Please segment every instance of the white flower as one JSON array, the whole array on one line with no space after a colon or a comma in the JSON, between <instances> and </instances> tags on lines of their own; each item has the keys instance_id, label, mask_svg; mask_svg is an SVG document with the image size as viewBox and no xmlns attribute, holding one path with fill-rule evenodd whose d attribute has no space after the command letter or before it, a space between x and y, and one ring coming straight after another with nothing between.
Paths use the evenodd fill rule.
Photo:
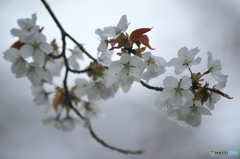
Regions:
<instances>
[{"instance_id":1,"label":"white flower","mask_svg":"<svg viewBox=\"0 0 240 159\"><path fill-rule=\"evenodd\" d=\"M206 107L202 106L200 101L194 101L196 102L191 101L187 101L184 106L180 108L177 112L177 116L179 120L183 121L190 125L194 127L196 127L200 125L202 120L202 116L200 115L211 115L211 112Z\"/></svg>"},{"instance_id":2,"label":"white flower","mask_svg":"<svg viewBox=\"0 0 240 159\"><path fill-rule=\"evenodd\" d=\"M213 110L215 106L215 102L216 104L220 99L221 96L219 94L212 92L211 93L211 94L207 101L203 103L205 104L203 105L205 105L211 110Z\"/></svg>"},{"instance_id":3,"label":"white flower","mask_svg":"<svg viewBox=\"0 0 240 159\"><path fill-rule=\"evenodd\" d=\"M98 79L94 81L86 82L84 79L80 79L76 80L76 85L78 86L75 91L75 94L80 98L85 95L87 95L89 101L90 100L99 100L101 99L106 100L109 98L114 96L117 90L117 87L114 85L108 88L106 88L106 80L101 78L98 78ZM86 84L83 84L84 83Z\"/></svg>"},{"instance_id":4,"label":"white flower","mask_svg":"<svg viewBox=\"0 0 240 159\"><path fill-rule=\"evenodd\" d=\"M176 109L173 105L169 104L166 100L165 102L165 99L162 99L161 96L158 98L157 99L155 102L155 107L156 105L159 109L166 108L169 110L173 110Z\"/></svg>"},{"instance_id":5,"label":"white flower","mask_svg":"<svg viewBox=\"0 0 240 159\"><path fill-rule=\"evenodd\" d=\"M32 89L32 93L34 97L33 102L34 100L34 102L37 106L42 105L49 106L50 103L47 92L44 90L43 86L32 86L31 89Z\"/></svg>"},{"instance_id":6,"label":"white flower","mask_svg":"<svg viewBox=\"0 0 240 159\"><path fill-rule=\"evenodd\" d=\"M30 63L27 71L27 76L29 80L30 80L33 85L33 86L37 86L41 85L44 81L45 82L51 83L52 81L52 77L49 72L44 71L42 67L41 66L40 68L38 63Z\"/></svg>"},{"instance_id":7,"label":"white flower","mask_svg":"<svg viewBox=\"0 0 240 159\"><path fill-rule=\"evenodd\" d=\"M75 127L75 125L80 124L82 124L82 121L80 119L67 116L68 117L62 118L64 119L59 119L55 117L50 117L46 119L43 119L42 121L44 125L51 125L55 127L56 129L61 130L65 132L67 132L72 131Z\"/></svg>"},{"instance_id":8,"label":"white flower","mask_svg":"<svg viewBox=\"0 0 240 159\"><path fill-rule=\"evenodd\" d=\"M109 37L113 37L115 39L120 33L124 33L127 29L129 24L130 26L130 23L128 23L126 15L123 15L118 23L116 27L112 26L106 27L102 30L104 30L103 36Z\"/></svg>"},{"instance_id":9,"label":"white flower","mask_svg":"<svg viewBox=\"0 0 240 159\"><path fill-rule=\"evenodd\" d=\"M210 71L212 76L213 76L213 78L219 82L216 86L215 84L215 88L220 89L224 88L226 85L227 80L228 76L229 75L223 75L221 72L222 68L221 63L219 59L213 59L213 57L211 53L212 52L208 52L208 66L207 64L209 71Z\"/></svg>"},{"instance_id":10,"label":"white flower","mask_svg":"<svg viewBox=\"0 0 240 159\"><path fill-rule=\"evenodd\" d=\"M15 36L19 37L20 41L26 43L30 42L31 41L31 37L35 34L39 32L39 26L36 26L36 21L37 19L36 14L32 14L32 19L27 18L25 19L19 19L18 21L18 25L22 28L20 29L13 28L11 31L11 34Z\"/></svg>"},{"instance_id":11,"label":"white flower","mask_svg":"<svg viewBox=\"0 0 240 159\"><path fill-rule=\"evenodd\" d=\"M183 98L187 100L192 100L194 97L193 93L190 91L191 81L190 77L186 76L183 76L179 83L175 77L169 76L168 76L163 80L164 88L161 94L160 99L159 101L155 103L156 105L161 107L161 101L163 101L168 105L169 105L179 108L177 107L181 107L183 102Z\"/></svg>"},{"instance_id":12,"label":"white flower","mask_svg":"<svg viewBox=\"0 0 240 159\"><path fill-rule=\"evenodd\" d=\"M197 48L189 50L188 49L187 47L185 47L181 48L178 52L178 58L173 58L168 64L168 66L172 66L175 67L175 72L177 75L182 73L182 72L188 68L189 68L193 65L197 65L201 62L201 58L199 56L196 60L195 57L196 55L199 51L199 49Z\"/></svg>"},{"instance_id":13,"label":"white flower","mask_svg":"<svg viewBox=\"0 0 240 159\"><path fill-rule=\"evenodd\" d=\"M142 57L143 57L145 64L146 66L147 64L147 71L146 71L142 74L142 78L148 83L151 79L156 77L165 72L165 68L167 64L165 59L161 57L156 57L149 52L145 52L147 53L144 53Z\"/></svg>"},{"instance_id":14,"label":"white flower","mask_svg":"<svg viewBox=\"0 0 240 159\"><path fill-rule=\"evenodd\" d=\"M46 43L46 36L41 33L37 33L36 35L35 33L30 42L22 46L20 50L22 52L22 56L25 58L32 56L35 63L36 62L40 64L43 64L45 59L45 57L44 53L50 54L49 53L53 52L53 48L50 44Z\"/></svg>"},{"instance_id":15,"label":"white flower","mask_svg":"<svg viewBox=\"0 0 240 159\"><path fill-rule=\"evenodd\" d=\"M89 119L93 118L97 118L104 117L105 115L104 113L97 102L95 101L87 101L89 102L84 102L81 108L79 109L82 111L84 111L84 115L85 113L84 117Z\"/></svg>"},{"instance_id":16,"label":"white flower","mask_svg":"<svg viewBox=\"0 0 240 159\"><path fill-rule=\"evenodd\" d=\"M83 53L81 49L77 46L75 46L72 52L73 55L77 58L83 60Z\"/></svg>"},{"instance_id":17,"label":"white flower","mask_svg":"<svg viewBox=\"0 0 240 159\"><path fill-rule=\"evenodd\" d=\"M108 49L105 53L101 53L101 54L97 59L99 64L104 65L102 66L107 66L108 67L112 62L111 58L113 53L113 51L108 51Z\"/></svg>"},{"instance_id":18,"label":"white flower","mask_svg":"<svg viewBox=\"0 0 240 159\"><path fill-rule=\"evenodd\" d=\"M120 59L120 61L115 61L110 64L108 72L109 72L110 77L107 79L106 86L108 88L114 84L118 84L122 89L125 93L126 93L130 90L131 86L134 81L134 80L139 81L141 77L141 72L143 65L143 63L140 57L136 56L131 57L129 54L125 53L124 53Z\"/></svg>"},{"instance_id":19,"label":"white flower","mask_svg":"<svg viewBox=\"0 0 240 159\"><path fill-rule=\"evenodd\" d=\"M99 35L99 38L100 36L101 41L97 49L99 53L100 52L104 54L105 53L106 53L108 45L106 41L108 40L106 36L103 36L104 33L102 29L98 28L95 32L95 34Z\"/></svg>"},{"instance_id":20,"label":"white flower","mask_svg":"<svg viewBox=\"0 0 240 159\"><path fill-rule=\"evenodd\" d=\"M55 59L51 58L47 60L45 64L45 69L53 76L60 76L61 71L64 65L64 61L63 58L59 58Z\"/></svg>"},{"instance_id":21,"label":"white flower","mask_svg":"<svg viewBox=\"0 0 240 159\"><path fill-rule=\"evenodd\" d=\"M83 52L79 49L78 45L77 47L76 45L72 51L72 55L71 55L68 60L69 66L71 66L73 69L78 70L80 69L79 61L78 63L77 59L82 59L83 61Z\"/></svg>"},{"instance_id":22,"label":"white flower","mask_svg":"<svg viewBox=\"0 0 240 159\"><path fill-rule=\"evenodd\" d=\"M12 63L12 67L11 68L13 73L16 74L16 78L18 78L26 76L27 68L27 61L25 61L21 55L20 51L14 48L12 48L8 49L5 53L4 51L4 59Z\"/></svg>"}]
</instances>

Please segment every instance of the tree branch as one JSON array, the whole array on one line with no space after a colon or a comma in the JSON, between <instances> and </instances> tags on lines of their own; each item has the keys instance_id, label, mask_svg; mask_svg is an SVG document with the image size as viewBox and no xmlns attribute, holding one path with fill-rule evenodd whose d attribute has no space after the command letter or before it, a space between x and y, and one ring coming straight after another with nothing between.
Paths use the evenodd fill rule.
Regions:
<instances>
[{"instance_id":1,"label":"tree branch","mask_svg":"<svg viewBox=\"0 0 240 159\"><path fill-rule=\"evenodd\" d=\"M68 34L66 34L67 38L68 36L69 38L70 39L79 47L82 52L83 52L91 59L96 63L98 63L97 60L88 53L81 44L76 41L73 37Z\"/></svg>"},{"instance_id":2,"label":"tree branch","mask_svg":"<svg viewBox=\"0 0 240 159\"><path fill-rule=\"evenodd\" d=\"M98 137L96 135L93 130L91 126L90 121L89 122L89 129L90 133L92 136L94 138L100 143L104 146L112 150L118 151L118 152L126 154L141 154L145 151L140 150L136 151L132 151L120 149L109 145L110 144L107 144L102 140Z\"/></svg>"},{"instance_id":3,"label":"tree branch","mask_svg":"<svg viewBox=\"0 0 240 159\"><path fill-rule=\"evenodd\" d=\"M73 41L80 49L82 52L83 52L91 59L96 63L97 63L97 60L88 53L83 46L79 43L71 36L65 31L60 23L53 12L48 4L45 0L41 0L44 5L50 14L57 26L60 30L62 34L63 34Z\"/></svg>"},{"instance_id":4,"label":"tree branch","mask_svg":"<svg viewBox=\"0 0 240 159\"><path fill-rule=\"evenodd\" d=\"M164 88L160 87L157 87L151 86L141 80L140 83L145 87L149 89L155 90L158 91L163 91Z\"/></svg>"},{"instance_id":5,"label":"tree branch","mask_svg":"<svg viewBox=\"0 0 240 159\"><path fill-rule=\"evenodd\" d=\"M65 74L63 82L65 95L66 95L66 99L68 104L71 108L81 119L85 120L85 119L80 113L72 104L71 97L68 90L67 80L69 71L75 73L81 73L86 72L91 70L92 69L88 68L84 70L79 71L75 70L73 70L69 67L68 60L66 56L65 49L66 51L66 37L69 37L84 53L96 63L97 63L97 60L90 55L84 48L81 44L80 44L73 38L67 33L65 31L60 23L52 11L50 7L46 1L45 0L41 0L44 5L48 11L59 29L60 29L62 37L62 52L59 56L55 56L51 55L49 56L55 58L60 58L62 55L64 59L64 63L66 67L66 69ZM106 143L96 135L91 126L90 120L89 122L89 126L88 126L90 133L95 140L102 145L107 148L126 154L140 154L144 152L142 151L132 151L120 149L112 146Z\"/></svg>"},{"instance_id":6,"label":"tree branch","mask_svg":"<svg viewBox=\"0 0 240 159\"><path fill-rule=\"evenodd\" d=\"M87 68L83 70L74 70L70 68L69 67L69 71L73 73L80 73L78 74L88 72L92 70L91 68Z\"/></svg>"}]
</instances>

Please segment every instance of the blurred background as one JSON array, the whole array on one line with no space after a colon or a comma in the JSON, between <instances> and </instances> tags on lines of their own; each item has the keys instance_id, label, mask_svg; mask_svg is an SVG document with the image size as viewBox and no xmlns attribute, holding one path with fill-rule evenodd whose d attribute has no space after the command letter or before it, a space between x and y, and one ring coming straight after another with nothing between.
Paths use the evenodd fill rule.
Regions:
<instances>
[{"instance_id":1,"label":"blurred background","mask_svg":"<svg viewBox=\"0 0 240 159\"><path fill-rule=\"evenodd\" d=\"M90 135L87 129L79 126L72 132L66 133L49 126L43 126L42 119L54 115L53 110L46 114L44 106L35 106L32 99L30 83L26 78L16 79L10 68L11 64L0 57L0 102L0 159L7 159L90 159L94 158L117 159L189 159L226 158L233 159L240 158L240 154L236 156L210 156L210 151L240 151L240 104L239 95L240 87L239 83L240 55L240 0L220 0L216 1L202 0L170 0L166 1L162 0L123 0L119 1L103 0L71 0L67 1L61 0L48 0L49 4L67 32L85 46L86 50L96 57L96 49L99 43L98 36L94 33L95 29L111 25L116 25L123 14L127 15L128 20L131 24L128 29L128 33L136 29L146 27L154 27L148 34L151 46L156 49L153 54L164 57L168 61L172 58L177 56L177 51L184 46L191 48L199 47L201 51L198 55L202 58L202 64L193 67L193 71L206 71L207 65L207 51L211 51L214 58L221 59L224 74L229 75L227 87L223 91L234 98L230 100L223 98L218 102L211 116L204 116L200 128L181 127L175 122L168 120L165 110L160 110L155 107L154 103L159 92L148 90L136 82L128 94L124 94L120 89L115 98L102 103L106 117L93 121L93 128L98 136L108 143L119 148L134 150L142 149L146 152L141 155L126 155L107 149L95 141ZM49 14L40 1L32 0L0 0L0 33L1 37L0 52L6 51L17 39L9 33L12 28L18 28L17 19L31 17L31 14L36 13L38 18L37 24L45 27L43 32L47 37L48 42L55 38L61 43L60 33ZM173 75L173 68L168 68L165 74L150 82L151 85L160 86L166 75ZM75 77L71 76L69 80L70 84L74 81ZM74 47L73 43L68 42L68 48ZM215 81L209 78L212 85ZM82 68L86 67L83 62Z\"/></svg>"}]
</instances>

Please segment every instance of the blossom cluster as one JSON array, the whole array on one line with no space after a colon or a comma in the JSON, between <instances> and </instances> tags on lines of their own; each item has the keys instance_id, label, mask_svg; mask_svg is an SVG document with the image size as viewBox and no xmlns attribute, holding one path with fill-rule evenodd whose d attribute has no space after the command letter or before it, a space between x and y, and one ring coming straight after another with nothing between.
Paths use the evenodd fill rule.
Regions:
<instances>
[{"instance_id":1,"label":"blossom cluster","mask_svg":"<svg viewBox=\"0 0 240 159\"><path fill-rule=\"evenodd\" d=\"M144 86L148 86L150 80L159 76L165 73L167 67L175 67L175 74L179 75L188 69L190 76L185 75L178 79L172 76L167 76L163 81L163 87L155 87L151 86L151 90L162 91L154 104L159 108L166 108L169 118L176 120L179 124L187 124L195 127L200 125L202 119L202 115L211 115L211 111L222 95L223 96L230 99L230 97L221 91L226 85L228 76L221 73L221 65L220 60L212 58L212 53L208 52L208 60L207 71L203 73L196 73L192 72L191 67L200 64L201 57L194 58L200 50L198 48L192 49L185 47L181 48L178 52L178 57L173 59L168 62L162 57L156 56L151 52L145 49L155 50L150 46L148 36L145 34L153 28L142 28L134 30L131 34L127 34L126 32L130 24L127 20L127 16L123 15L116 26L109 26L102 29L98 28L95 32L100 37L100 43L97 49L98 53L96 61L91 62L85 70L80 70L80 65L78 60L83 60L84 51L77 46L72 49L67 49L63 47L61 52L55 38L51 43L47 43L46 36L42 33L43 29L36 25L37 16L34 13L31 18L17 20L20 29L15 28L10 31L12 35L18 37L18 41L13 44L4 54L4 59L12 63L12 71L17 78L26 77L30 80L32 87L33 100L36 105L45 105L54 109L57 117L45 119L44 123L53 125L60 130L69 131L73 129L77 123L82 123L78 118L78 120L70 115L71 110L76 109L84 115L85 126L91 118L98 117L102 117L104 114L99 104L101 101L114 97L119 87L126 93L130 90L133 83L136 82L144 83ZM53 78L61 75L62 68L75 73L87 73L88 79L82 77L76 78L74 86L68 90L66 86L59 86L53 83ZM204 83L203 75L211 74L218 83L210 87L208 82ZM116 49L120 60L112 61L112 55ZM46 91L46 85L56 87L50 91ZM61 117L62 111L66 111L66 116ZM66 56L66 51L69 51L69 56Z\"/></svg>"},{"instance_id":2,"label":"blossom cluster","mask_svg":"<svg viewBox=\"0 0 240 159\"><path fill-rule=\"evenodd\" d=\"M70 94L72 104L76 107L78 111L83 112L85 118L99 117L103 116L103 112L98 104L100 99L105 100L114 96L117 90L117 86L113 85L107 89L105 85L106 81L106 68L100 65L92 63L88 66L88 70L89 79L80 78L76 79L75 84L70 90L65 90L63 86L53 83L53 78L61 75L61 71L64 67L75 72L80 71L80 65L78 60L83 60L83 52L77 45L72 49L66 49L70 53L65 63L63 53L61 53L58 45L55 39L50 43L47 43L46 37L43 33L43 28L40 28L36 23L37 18L36 14L32 14L32 18L20 19L18 21L19 28L12 28L11 34L19 39L8 50L4 52L4 59L12 63L12 73L15 73L16 78L27 77L32 84L31 88L33 96L34 96L33 101L36 105L46 105L48 111L50 107L54 109L57 115L53 118L51 117L43 120L44 123L52 124L57 128L64 131L69 131L73 129L75 124L81 122L70 115L71 106L69 105L66 93ZM66 116L61 115L64 110L66 115ZM52 89L48 91L47 89Z\"/></svg>"},{"instance_id":3,"label":"blossom cluster","mask_svg":"<svg viewBox=\"0 0 240 159\"><path fill-rule=\"evenodd\" d=\"M127 22L126 15L123 15L116 27L114 26L106 27L102 29L97 29L95 33L98 34L101 40L98 50L100 55L99 59L107 56L112 55L112 50L116 49L120 49L120 52L116 53L120 56L120 60L114 61L108 60L108 71L111 76L107 79L106 86L109 87L115 84L122 88L123 92L127 93L131 88L132 82L144 82L141 80L145 80L147 84L152 79L161 75L166 71L166 67L174 67L176 76L182 74L185 70L189 70L189 76L184 75L179 80L172 76L167 76L163 81L163 86L162 91L154 104L160 109L165 107L167 110L168 117L177 121L181 125L190 125L194 127L199 126L202 120L202 115L211 115L210 110L214 110L214 105L218 102L221 96L231 99L229 96L221 91L226 85L228 76L221 73L222 67L219 59L214 59L210 51L208 54L208 60L207 71L203 73L196 73L192 72L191 67L200 64L201 58L199 57L195 58L199 51L198 47L190 50L186 47L181 48L178 52L178 57L172 59L168 62L162 57L152 55L152 52L145 52L146 47L147 48L154 50L150 45L148 37L145 33L151 30L151 28L142 28L135 30L129 35L125 33L130 23ZM204 82L203 76L208 74L211 74L217 82L211 89L208 82Z\"/></svg>"}]
</instances>

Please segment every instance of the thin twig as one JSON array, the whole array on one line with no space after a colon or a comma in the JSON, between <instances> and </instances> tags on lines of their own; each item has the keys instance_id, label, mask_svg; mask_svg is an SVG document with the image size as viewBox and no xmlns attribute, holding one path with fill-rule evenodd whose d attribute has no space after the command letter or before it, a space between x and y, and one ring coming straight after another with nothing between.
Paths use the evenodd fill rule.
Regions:
<instances>
[{"instance_id":1,"label":"thin twig","mask_svg":"<svg viewBox=\"0 0 240 159\"><path fill-rule=\"evenodd\" d=\"M50 7L45 0L41 0L44 5L48 11L61 32L62 38L62 53L58 56L63 56L64 60L64 65L65 63L66 69L65 74L63 82L64 88L65 93L68 104L71 108L81 119L85 120L83 116L80 113L72 104L71 98L69 93L67 83L68 73L69 71L75 73L81 73L86 72L91 70L92 69L88 68L84 70L79 71L75 70L73 70L69 67L68 60L66 56L65 49L66 51L66 37L69 37L85 54L95 62L97 63L97 60L90 55L83 47L81 44L80 44L73 38L68 34L65 31L56 17L52 11ZM89 122L89 129L90 133L95 140L107 148L126 154L140 154L144 152L142 151L132 151L120 149L112 146L106 143L96 135L91 126L90 121Z\"/></svg>"},{"instance_id":2,"label":"thin twig","mask_svg":"<svg viewBox=\"0 0 240 159\"><path fill-rule=\"evenodd\" d=\"M82 52L83 52L91 59L96 63L97 63L97 60L88 53L83 46L79 43L70 35L65 31L60 23L53 12L48 4L45 0L41 0L44 5L50 14L57 26L60 30L62 34L63 34L73 41L80 49Z\"/></svg>"},{"instance_id":3,"label":"thin twig","mask_svg":"<svg viewBox=\"0 0 240 159\"><path fill-rule=\"evenodd\" d=\"M58 55L51 54L47 54L47 56L54 58L52 59L57 59L62 57L63 55L62 54Z\"/></svg>"},{"instance_id":4,"label":"thin twig","mask_svg":"<svg viewBox=\"0 0 240 159\"><path fill-rule=\"evenodd\" d=\"M98 139L96 140L104 146L112 150L113 150L126 154L141 154L145 151L140 150L136 151L132 151L120 149L109 145L110 144L107 144L102 140L98 137L97 137L92 128L90 122L89 124L89 128L90 134L94 137L92 138Z\"/></svg>"},{"instance_id":5,"label":"thin twig","mask_svg":"<svg viewBox=\"0 0 240 159\"><path fill-rule=\"evenodd\" d=\"M77 74L88 72L92 70L93 69L89 68L82 70L74 70L70 68L69 67L69 71L73 73L79 73Z\"/></svg>"},{"instance_id":6,"label":"thin twig","mask_svg":"<svg viewBox=\"0 0 240 159\"><path fill-rule=\"evenodd\" d=\"M141 80L142 81L140 81L143 86L149 89L155 90L158 91L163 91L164 88L160 87L157 87L151 86Z\"/></svg>"},{"instance_id":7,"label":"thin twig","mask_svg":"<svg viewBox=\"0 0 240 159\"><path fill-rule=\"evenodd\" d=\"M67 38L68 36L69 38L70 39L79 47L82 52L83 52L91 59L96 63L98 63L97 60L88 53L81 44L76 41L73 37L68 34L66 34Z\"/></svg>"}]
</instances>

